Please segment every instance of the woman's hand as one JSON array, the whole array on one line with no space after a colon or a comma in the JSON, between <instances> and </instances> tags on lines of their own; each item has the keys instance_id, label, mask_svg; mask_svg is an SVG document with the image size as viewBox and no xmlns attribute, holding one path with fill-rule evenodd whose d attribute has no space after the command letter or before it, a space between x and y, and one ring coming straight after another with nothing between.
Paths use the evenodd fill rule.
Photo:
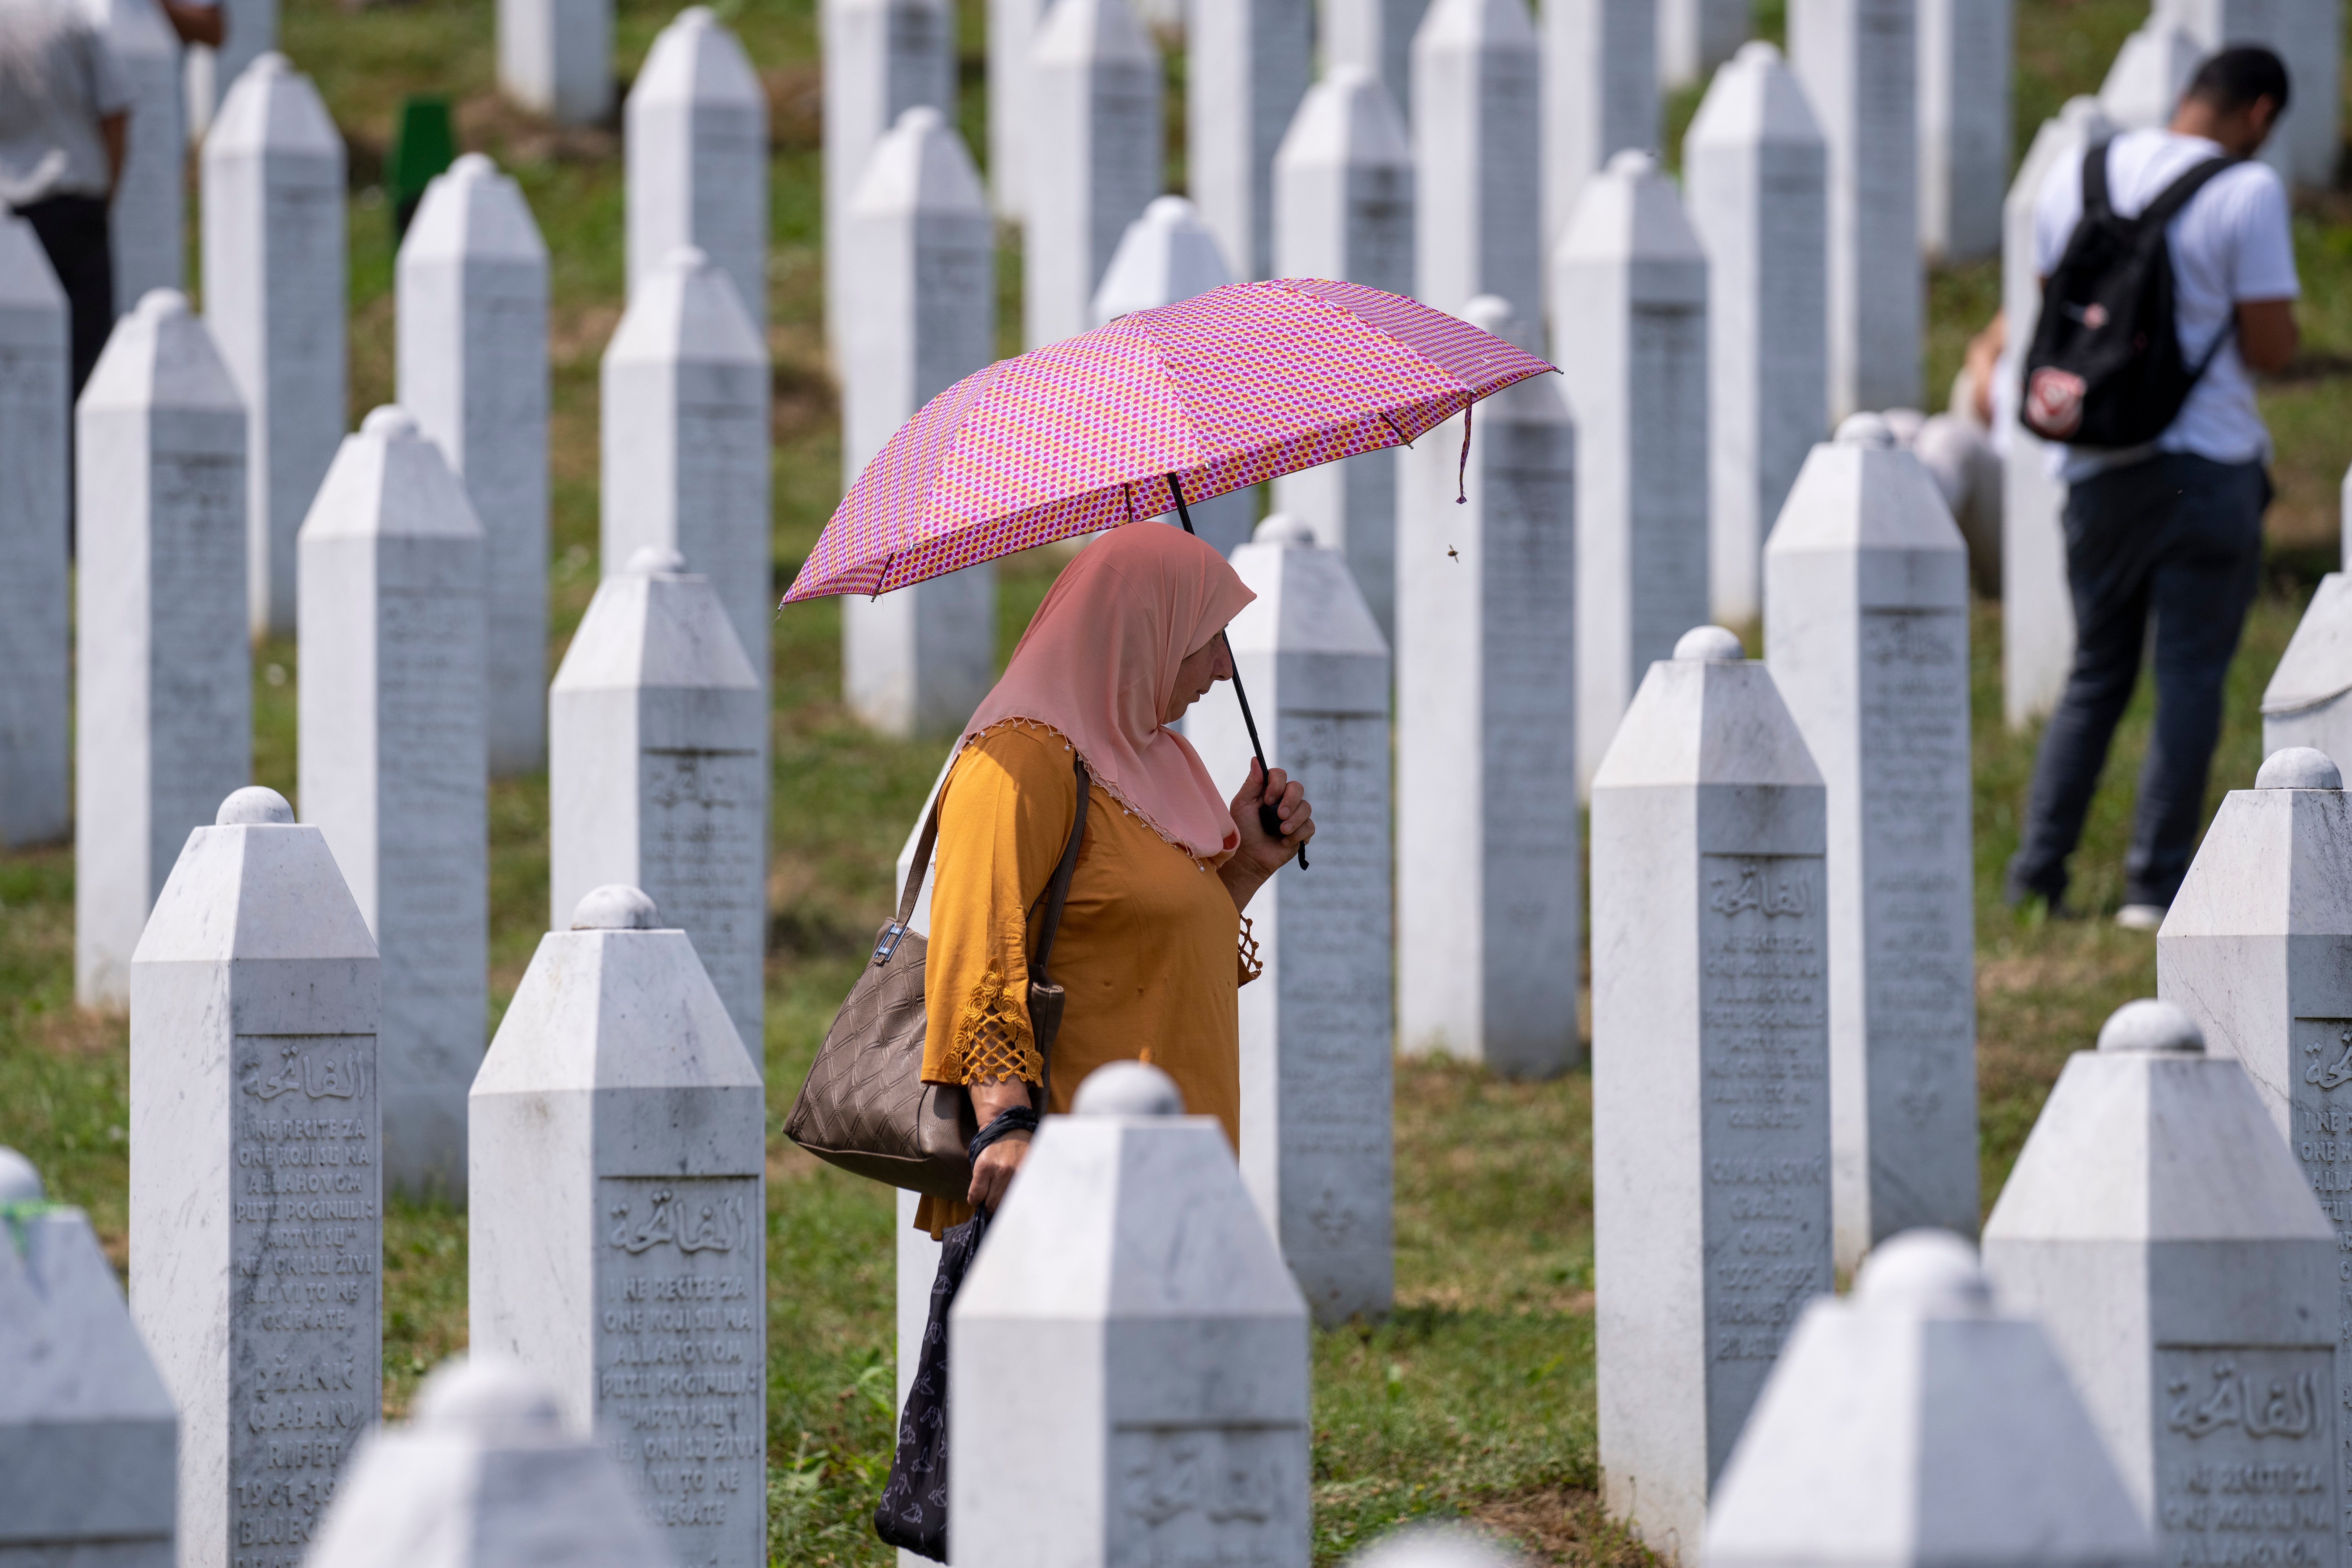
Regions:
<instances>
[{"instance_id":1,"label":"woman's hand","mask_svg":"<svg viewBox=\"0 0 2352 1568\"><path fill-rule=\"evenodd\" d=\"M1259 887L1313 837L1316 826L1302 785L1278 768L1265 775L1254 759L1249 778L1230 803L1230 812L1239 836L1239 847L1220 870L1238 910L1244 908ZM1275 808L1283 829L1279 837L1267 833L1261 823L1258 808L1261 803Z\"/></svg>"},{"instance_id":2,"label":"woman's hand","mask_svg":"<svg viewBox=\"0 0 2352 1568\"><path fill-rule=\"evenodd\" d=\"M973 1206L995 1210L1003 1198L1030 1143L1031 1133L1014 1131L984 1148L975 1164L967 1199ZM1032 1104L1030 1086L1014 1079L969 1086L977 1127L985 1128L1001 1110Z\"/></svg>"}]
</instances>

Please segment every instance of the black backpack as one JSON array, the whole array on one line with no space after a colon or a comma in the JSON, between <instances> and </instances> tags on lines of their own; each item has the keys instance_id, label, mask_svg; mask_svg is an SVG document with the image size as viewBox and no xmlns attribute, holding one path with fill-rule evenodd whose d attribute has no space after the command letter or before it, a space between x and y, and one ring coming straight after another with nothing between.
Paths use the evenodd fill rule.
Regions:
<instances>
[{"instance_id":1,"label":"black backpack","mask_svg":"<svg viewBox=\"0 0 2352 1568\"><path fill-rule=\"evenodd\" d=\"M2191 367L2185 360L2177 330L2176 286L2166 226L2209 180L2241 160L2215 156L2183 173L2134 218L2117 216L2109 199L2106 174L2108 142L2100 141L2085 150L2082 176L2082 216L2057 267L2047 280L2035 333L2025 359L2020 420L2029 430L2047 440L2105 448L2135 447L2154 441L2174 419L2198 380L2228 339L2228 328L2204 359Z\"/></svg>"}]
</instances>

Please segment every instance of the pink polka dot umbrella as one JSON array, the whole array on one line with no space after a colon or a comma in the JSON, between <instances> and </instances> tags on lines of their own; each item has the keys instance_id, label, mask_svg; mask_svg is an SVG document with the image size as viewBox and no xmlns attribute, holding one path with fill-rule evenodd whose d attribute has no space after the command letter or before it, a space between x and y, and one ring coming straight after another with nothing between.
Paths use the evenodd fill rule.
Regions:
<instances>
[{"instance_id":1,"label":"pink polka dot umbrella","mask_svg":"<svg viewBox=\"0 0 2352 1568\"><path fill-rule=\"evenodd\" d=\"M894 435L845 494L782 603L845 594L877 595L1062 538L1139 521L1285 474L1412 440L1485 396L1554 366L1462 321L1401 296L1341 281L1293 279L1224 286L986 367L939 394Z\"/></svg>"},{"instance_id":2,"label":"pink polka dot umbrella","mask_svg":"<svg viewBox=\"0 0 2352 1568\"><path fill-rule=\"evenodd\" d=\"M1191 530L1187 504L1357 454L1408 443L1478 400L1554 366L1465 321L1399 295L1341 281L1287 278L1218 288L988 366L936 395L889 439L843 499L782 603L845 594L878 595L1056 540L1176 512ZM1264 752L1236 673L1234 686L1264 777ZM1281 836L1273 807L1261 806L1261 824Z\"/></svg>"}]
</instances>

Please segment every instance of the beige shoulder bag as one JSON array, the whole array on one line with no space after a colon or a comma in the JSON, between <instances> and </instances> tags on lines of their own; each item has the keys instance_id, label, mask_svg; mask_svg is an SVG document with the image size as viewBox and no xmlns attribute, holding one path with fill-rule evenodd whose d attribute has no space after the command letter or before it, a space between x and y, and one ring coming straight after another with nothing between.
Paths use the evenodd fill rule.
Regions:
<instances>
[{"instance_id":1,"label":"beige shoulder bag","mask_svg":"<svg viewBox=\"0 0 2352 1568\"><path fill-rule=\"evenodd\" d=\"M927 1029L924 991L927 941L908 928L936 847L940 805L936 800L922 832L895 919L881 926L871 957L828 1031L785 1125L787 1137L812 1154L862 1176L940 1197L962 1199L971 1183L968 1145L978 1130L966 1088L926 1083L921 1077ZM1029 973L1028 1012L1049 1092L1051 1047L1063 1013L1064 992L1049 979L1047 966L1087 822L1090 776L1074 752L1078 798L1073 829L1046 891ZM1048 1093L1037 1092L1041 1112Z\"/></svg>"}]
</instances>

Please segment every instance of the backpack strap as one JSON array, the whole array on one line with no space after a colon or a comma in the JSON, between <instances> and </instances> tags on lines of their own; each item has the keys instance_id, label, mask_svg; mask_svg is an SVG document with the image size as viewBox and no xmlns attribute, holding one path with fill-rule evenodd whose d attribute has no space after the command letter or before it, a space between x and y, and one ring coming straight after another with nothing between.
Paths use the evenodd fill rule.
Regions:
<instances>
[{"instance_id":1,"label":"backpack strap","mask_svg":"<svg viewBox=\"0 0 2352 1568\"><path fill-rule=\"evenodd\" d=\"M2152 199L2137 221L2153 223L2159 226L2166 225L2213 178L2246 160L2224 155L2207 159L2186 171Z\"/></svg>"},{"instance_id":2,"label":"backpack strap","mask_svg":"<svg viewBox=\"0 0 2352 1568\"><path fill-rule=\"evenodd\" d=\"M2085 146L2080 183L2082 217L2086 222L2104 220L2114 216L2107 182L2107 155L2113 142L2111 138L2095 141Z\"/></svg>"}]
</instances>

